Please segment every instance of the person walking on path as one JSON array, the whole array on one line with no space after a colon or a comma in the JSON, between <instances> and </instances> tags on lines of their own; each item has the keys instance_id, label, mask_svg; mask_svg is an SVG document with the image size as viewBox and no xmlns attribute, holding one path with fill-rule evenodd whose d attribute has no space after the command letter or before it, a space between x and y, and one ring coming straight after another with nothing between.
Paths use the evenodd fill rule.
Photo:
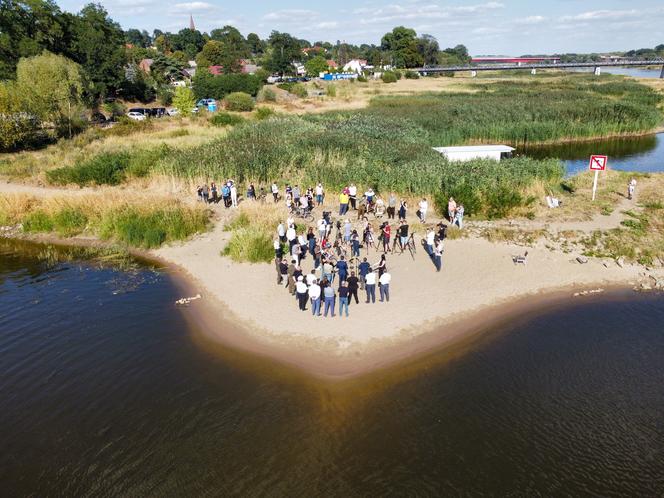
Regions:
<instances>
[{"instance_id":1,"label":"person walking on path","mask_svg":"<svg viewBox=\"0 0 664 498\"><path fill-rule=\"evenodd\" d=\"M359 272L361 288L364 289L365 287L367 274L371 271L371 265L368 263L367 258L364 258L362 263L359 264Z\"/></svg>"},{"instance_id":2,"label":"person walking on path","mask_svg":"<svg viewBox=\"0 0 664 498\"><path fill-rule=\"evenodd\" d=\"M346 280L348 273L348 265L346 261L345 262L345 257L342 255L336 265L336 269L340 282L340 283Z\"/></svg>"},{"instance_id":3,"label":"person walking on path","mask_svg":"<svg viewBox=\"0 0 664 498\"><path fill-rule=\"evenodd\" d=\"M203 200L206 204L209 203L209 190L207 184L204 184L202 187L202 194Z\"/></svg>"},{"instance_id":4,"label":"person walking on path","mask_svg":"<svg viewBox=\"0 0 664 498\"><path fill-rule=\"evenodd\" d=\"M426 223L426 219L428 208L428 204L427 200L424 198L420 201L419 206L419 213L420 219L423 224Z\"/></svg>"},{"instance_id":5,"label":"person walking on path","mask_svg":"<svg viewBox=\"0 0 664 498\"><path fill-rule=\"evenodd\" d=\"M435 246L433 256L432 258L437 271L440 272L442 268L442 257L444 250L444 244L442 239L438 239Z\"/></svg>"},{"instance_id":6,"label":"person walking on path","mask_svg":"<svg viewBox=\"0 0 664 498\"><path fill-rule=\"evenodd\" d=\"M318 284L317 280L314 280L308 290L308 294L311 301L311 310L313 316L320 316L321 312L320 310L321 306L321 288Z\"/></svg>"},{"instance_id":7,"label":"person walking on path","mask_svg":"<svg viewBox=\"0 0 664 498\"><path fill-rule=\"evenodd\" d=\"M449 201L448 202L448 214L449 222L453 224L456 212L457 206L456 202L453 197L450 197Z\"/></svg>"},{"instance_id":8,"label":"person walking on path","mask_svg":"<svg viewBox=\"0 0 664 498\"><path fill-rule=\"evenodd\" d=\"M376 274L372 271L365 275L366 289L366 303L375 303L376 299L375 291L376 285Z\"/></svg>"},{"instance_id":9,"label":"person walking on path","mask_svg":"<svg viewBox=\"0 0 664 498\"><path fill-rule=\"evenodd\" d=\"M459 204L456 210L454 221L454 223L460 228L458 229L463 229L463 219L465 210L463 205Z\"/></svg>"},{"instance_id":10,"label":"person walking on path","mask_svg":"<svg viewBox=\"0 0 664 498\"><path fill-rule=\"evenodd\" d=\"M302 311L306 311L306 304L308 296L308 289L306 284L304 281L304 277L300 275L297 280L296 287L296 293L299 305L299 309Z\"/></svg>"},{"instance_id":11,"label":"person walking on path","mask_svg":"<svg viewBox=\"0 0 664 498\"><path fill-rule=\"evenodd\" d=\"M386 301L389 302L389 291L391 279L391 275L386 271L379 277L380 295L380 302Z\"/></svg>"},{"instance_id":12,"label":"person walking on path","mask_svg":"<svg viewBox=\"0 0 664 498\"><path fill-rule=\"evenodd\" d=\"M631 178L630 182L628 184L628 199L631 200L633 199L635 193L635 189L637 184L637 182L635 178Z\"/></svg>"},{"instance_id":13,"label":"person walking on path","mask_svg":"<svg viewBox=\"0 0 664 498\"><path fill-rule=\"evenodd\" d=\"M278 187L276 183L273 183L271 187L271 191L273 196L274 202L274 203L278 203L279 197L279 191Z\"/></svg>"},{"instance_id":14,"label":"person walking on path","mask_svg":"<svg viewBox=\"0 0 664 498\"><path fill-rule=\"evenodd\" d=\"M356 257L359 258L360 256L360 239L359 235L356 230L353 230L351 237L351 253L352 257Z\"/></svg>"},{"instance_id":15,"label":"person walking on path","mask_svg":"<svg viewBox=\"0 0 664 498\"><path fill-rule=\"evenodd\" d=\"M342 281L341 285L338 292L339 298L339 316L342 317L345 308L345 313L347 318L349 315L349 305L348 307L349 299L349 289L346 284L347 283Z\"/></svg>"},{"instance_id":16,"label":"person walking on path","mask_svg":"<svg viewBox=\"0 0 664 498\"><path fill-rule=\"evenodd\" d=\"M230 189L231 198L232 206L235 208L239 207L238 206L238 199L237 188L235 184L236 183L232 183Z\"/></svg>"},{"instance_id":17,"label":"person walking on path","mask_svg":"<svg viewBox=\"0 0 664 498\"><path fill-rule=\"evenodd\" d=\"M330 285L326 286L323 291L324 297L324 317L327 317L329 311L331 311L331 316L334 317L335 315L335 292L333 287L330 282Z\"/></svg>"},{"instance_id":18,"label":"person walking on path","mask_svg":"<svg viewBox=\"0 0 664 498\"><path fill-rule=\"evenodd\" d=\"M358 291L359 283L359 279L356 277L355 272L351 272L351 276L347 279L349 295L349 302L351 302L354 297L356 304L359 304Z\"/></svg>"}]
</instances>

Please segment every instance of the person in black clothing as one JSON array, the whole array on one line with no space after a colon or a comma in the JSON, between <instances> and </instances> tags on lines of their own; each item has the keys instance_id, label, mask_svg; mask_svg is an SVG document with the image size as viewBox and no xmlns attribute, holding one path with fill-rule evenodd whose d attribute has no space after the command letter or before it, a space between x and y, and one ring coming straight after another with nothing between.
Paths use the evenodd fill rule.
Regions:
<instances>
[{"instance_id":1,"label":"person in black clothing","mask_svg":"<svg viewBox=\"0 0 664 498\"><path fill-rule=\"evenodd\" d=\"M354 297L356 304L359 304L358 292L359 284L359 279L355 276L355 272L351 272L351 276L347 279L348 289L349 305Z\"/></svg>"},{"instance_id":2,"label":"person in black clothing","mask_svg":"<svg viewBox=\"0 0 664 498\"><path fill-rule=\"evenodd\" d=\"M447 235L447 230L448 226L443 223L439 223L438 226L438 233L437 235L440 240L445 240Z\"/></svg>"},{"instance_id":3,"label":"person in black clothing","mask_svg":"<svg viewBox=\"0 0 664 498\"><path fill-rule=\"evenodd\" d=\"M399 243L402 254L405 249L408 242L409 232L409 226L405 220L400 223L402 223L398 230L399 232Z\"/></svg>"}]
</instances>

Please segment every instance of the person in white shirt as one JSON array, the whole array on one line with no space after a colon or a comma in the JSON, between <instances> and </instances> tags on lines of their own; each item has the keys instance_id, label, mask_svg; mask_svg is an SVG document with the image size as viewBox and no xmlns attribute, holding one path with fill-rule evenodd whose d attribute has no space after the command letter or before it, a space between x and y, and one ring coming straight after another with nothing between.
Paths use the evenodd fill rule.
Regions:
<instances>
[{"instance_id":1,"label":"person in white shirt","mask_svg":"<svg viewBox=\"0 0 664 498\"><path fill-rule=\"evenodd\" d=\"M317 280L314 280L312 284L309 286L308 293L309 297L311 301L311 305L312 315L316 316L320 316L320 311L321 299L320 301L321 293L321 287L318 285Z\"/></svg>"},{"instance_id":2,"label":"person in white shirt","mask_svg":"<svg viewBox=\"0 0 664 498\"><path fill-rule=\"evenodd\" d=\"M432 256L434 251L435 241L435 233L433 229L429 229L426 234L426 238L427 252L428 253L431 258Z\"/></svg>"},{"instance_id":3,"label":"person in white shirt","mask_svg":"<svg viewBox=\"0 0 664 498\"><path fill-rule=\"evenodd\" d=\"M273 196L274 202L277 203L278 202L279 194L279 190L277 185L275 184L277 183L273 183L271 187L271 191Z\"/></svg>"},{"instance_id":4,"label":"person in white shirt","mask_svg":"<svg viewBox=\"0 0 664 498\"><path fill-rule=\"evenodd\" d=\"M294 217L290 216L287 218L286 225L286 226L290 228L290 227L294 227L295 223Z\"/></svg>"},{"instance_id":5,"label":"person in white shirt","mask_svg":"<svg viewBox=\"0 0 664 498\"><path fill-rule=\"evenodd\" d=\"M308 210L309 207L308 198L307 196L301 196L300 199L300 205L305 211Z\"/></svg>"},{"instance_id":6,"label":"person in white shirt","mask_svg":"<svg viewBox=\"0 0 664 498\"><path fill-rule=\"evenodd\" d=\"M299 305L299 309L302 311L306 311L306 304L308 296L308 288L302 276L299 276L297 280L296 287L296 293Z\"/></svg>"},{"instance_id":7,"label":"person in white shirt","mask_svg":"<svg viewBox=\"0 0 664 498\"><path fill-rule=\"evenodd\" d=\"M327 231L327 224L324 218L320 218L317 223L317 227L319 232L319 238L321 239L325 238Z\"/></svg>"},{"instance_id":8,"label":"person in white shirt","mask_svg":"<svg viewBox=\"0 0 664 498\"><path fill-rule=\"evenodd\" d=\"M280 241L279 238L275 238L273 242L273 246L275 253L275 258L279 259L280 260L282 258L283 254Z\"/></svg>"},{"instance_id":9,"label":"person in white shirt","mask_svg":"<svg viewBox=\"0 0 664 498\"><path fill-rule=\"evenodd\" d=\"M376 277L376 273L370 270L365 277L365 286L367 297L366 303L375 303L376 298L375 297Z\"/></svg>"},{"instance_id":10,"label":"person in white shirt","mask_svg":"<svg viewBox=\"0 0 664 498\"><path fill-rule=\"evenodd\" d=\"M350 204L351 209L356 210L357 188L352 182L348 188L348 192Z\"/></svg>"},{"instance_id":11,"label":"person in white shirt","mask_svg":"<svg viewBox=\"0 0 664 498\"><path fill-rule=\"evenodd\" d=\"M315 272L315 270L312 270L311 273L307 274L306 278L306 282L308 286L311 286L316 282L317 278Z\"/></svg>"},{"instance_id":12,"label":"person in white shirt","mask_svg":"<svg viewBox=\"0 0 664 498\"><path fill-rule=\"evenodd\" d=\"M419 209L420 219L422 223L426 223L426 217L428 209L428 204L427 200L423 198L420 202L419 205Z\"/></svg>"},{"instance_id":13,"label":"person in white shirt","mask_svg":"<svg viewBox=\"0 0 664 498\"><path fill-rule=\"evenodd\" d=\"M286 242L286 230L284 225L283 222L280 222L277 228L277 234L281 242Z\"/></svg>"},{"instance_id":14,"label":"person in white shirt","mask_svg":"<svg viewBox=\"0 0 664 498\"><path fill-rule=\"evenodd\" d=\"M389 302L389 288L391 280L391 274L386 271L381 275L379 279L380 291L380 300L381 302L385 301Z\"/></svg>"},{"instance_id":15,"label":"person in white shirt","mask_svg":"<svg viewBox=\"0 0 664 498\"><path fill-rule=\"evenodd\" d=\"M231 186L231 196L232 206L236 208L238 207L238 201L237 188L234 182Z\"/></svg>"},{"instance_id":16,"label":"person in white shirt","mask_svg":"<svg viewBox=\"0 0 664 498\"><path fill-rule=\"evenodd\" d=\"M289 249L292 255L293 251L293 246L297 244L297 235L294 227L290 225L286 233L286 237L289 244Z\"/></svg>"},{"instance_id":17,"label":"person in white shirt","mask_svg":"<svg viewBox=\"0 0 664 498\"><path fill-rule=\"evenodd\" d=\"M315 192L317 205L320 206L323 204L324 196L324 191L323 187L321 183L319 183L316 187Z\"/></svg>"}]
</instances>

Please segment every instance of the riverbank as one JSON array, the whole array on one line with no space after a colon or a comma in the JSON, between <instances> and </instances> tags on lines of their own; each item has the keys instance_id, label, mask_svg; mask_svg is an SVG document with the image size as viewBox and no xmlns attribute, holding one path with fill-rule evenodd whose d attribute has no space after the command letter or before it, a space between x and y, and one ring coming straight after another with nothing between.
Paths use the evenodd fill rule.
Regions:
<instances>
[{"instance_id":1,"label":"riverbank","mask_svg":"<svg viewBox=\"0 0 664 498\"><path fill-rule=\"evenodd\" d=\"M581 290L633 285L645 277L643 267L593 259L586 264L578 264L572 255L551 251L540 245L529 249L527 265L514 265L511 256L524 253L524 247L510 244L498 244L475 238L448 241L442 273L437 273L421 249L413 260L410 255L388 256L388 265L392 278L390 303L365 304L363 295L360 304L351 304L351 317L312 317L310 311L300 312L292 295L276 285L276 273L273 265L235 263L219 255L219 248L230 235L218 224L213 231L184 244L167 246L150 252L154 256L181 269L180 284L185 295L201 294L204 298L183 312L192 325L208 337L228 345L270 357L320 376L339 379L355 376L393 364L435 348L452 345L467 339L493 322L517 316L530 307L553 305ZM658 278L664 277L662 270L650 272ZM369 261L374 262L379 258L373 251Z\"/></svg>"}]
</instances>

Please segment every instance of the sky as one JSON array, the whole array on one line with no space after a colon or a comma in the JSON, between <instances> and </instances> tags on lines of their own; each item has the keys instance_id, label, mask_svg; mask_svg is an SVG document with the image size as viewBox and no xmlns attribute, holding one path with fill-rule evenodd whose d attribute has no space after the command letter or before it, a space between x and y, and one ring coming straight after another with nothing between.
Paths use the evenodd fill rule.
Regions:
<instances>
[{"instance_id":1,"label":"sky","mask_svg":"<svg viewBox=\"0 0 664 498\"><path fill-rule=\"evenodd\" d=\"M664 0L499 0L495 1L473 0L325 0L281 0L277 2L246 0L233 2L216 0L97 0L122 27L176 32L189 25L189 14L193 16L197 29L207 31L228 24L235 26L245 35L254 31L265 39L272 30L283 31L312 42L320 41L379 44L382 35L396 26L402 25L415 29L418 34L430 34L437 38L442 48L465 44L472 55L517 55L538 53L589 52L603 52L655 46L664 43ZM88 1L74 0L56 0L64 11L77 12Z\"/></svg>"}]
</instances>

